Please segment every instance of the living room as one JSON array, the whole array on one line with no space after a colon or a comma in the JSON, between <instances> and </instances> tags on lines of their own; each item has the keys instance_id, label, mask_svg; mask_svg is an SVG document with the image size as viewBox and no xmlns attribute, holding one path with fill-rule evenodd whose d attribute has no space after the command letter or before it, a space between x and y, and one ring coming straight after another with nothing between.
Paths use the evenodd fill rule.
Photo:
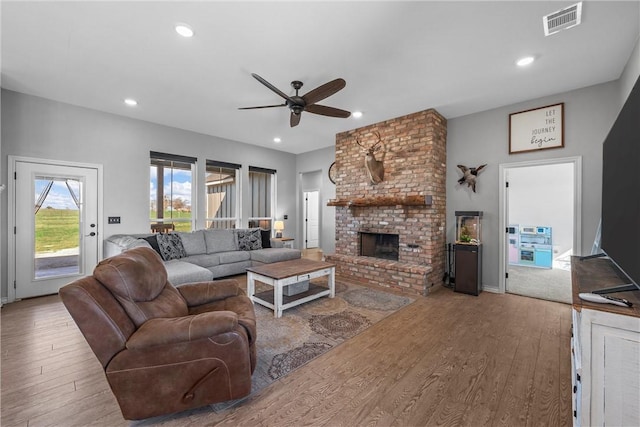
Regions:
<instances>
[{"instance_id":1,"label":"living room","mask_svg":"<svg viewBox=\"0 0 640 427\"><path fill-rule=\"evenodd\" d=\"M98 164L102 166L100 240L114 234L147 232L149 228L149 152L171 153L197 158L195 182L204 183L206 160L240 164L242 181L248 183L249 166L277 170L277 198L272 218L285 221L285 236L293 238L295 247L303 248L301 175L320 172L320 248L325 255L335 253L336 208L326 204L336 196L336 188L328 176L329 167L336 160L335 134L433 108L444 114L447 104L422 101L421 107L409 110L397 108L375 120L358 121L352 119L330 135L311 133L317 144L307 151L300 151L290 139L277 146L270 142L250 143L217 134L190 130L186 121L183 127L154 122L120 106L106 112L69 101L63 102L38 95L38 89L27 87L6 68L3 59L2 106L2 171L0 181L11 187L9 156L85 164ZM576 83L554 93L545 89L553 82L543 74L522 79L527 84L528 95L515 102L508 102L506 94L501 94L501 80L516 77L501 75L489 81L470 79L461 84L471 91L474 86L489 86L499 95L490 108L473 108L485 99L467 99L471 106L466 114L447 116L446 191L446 241L453 241L455 232L455 211L466 210L483 211L483 291L504 293L504 282L501 278L501 225L499 164L581 157L582 166L581 220L578 232L578 254L589 254L598 229L601 199L602 144L640 73L640 48L638 42L638 2L618 4L620 16L632 16L631 23L620 30L621 43L597 48L612 51L625 59L612 66L615 71L586 83ZM564 146L558 149L509 154L509 114L564 102ZM15 201L9 199L9 190L1 193L2 220L1 229L1 292L3 304L16 300L12 287L14 267L10 264L13 238L9 212ZM272 99L269 92L251 77L250 73L263 71L242 66L243 96L200 111L199 117L205 121L219 110L236 108ZM477 193L455 183L461 176L457 164L489 164L479 177ZM326 100L329 104L350 109L347 92L357 78L357 72L339 96ZM305 114L298 128L325 123L342 119ZM260 112L233 111L242 116L240 127L254 127ZM205 204L199 199L193 229L205 228ZM298 78L295 66L288 64L277 80ZM606 7L600 2L584 2L585 28L590 7ZM542 8L548 13L564 7L564 3L549 2ZM281 111L272 118L288 128L287 113ZM396 82L395 90L409 94L414 88ZM239 222L246 227L250 216L247 210L239 213ZM107 224L107 217L120 217L120 224ZM334 70L327 70L321 77L335 78ZM582 41L572 40L571 47L581 46ZM245 191L242 204L248 205L249 197ZM319 80L304 89L310 89L324 82ZM314 77L312 71L302 70L305 76ZM535 16L536 23L541 27L541 16ZM185 93L186 97L197 97L198 93ZM8 18L3 4L3 21ZM31 67L39 67L34 58ZM147 70L151 80L155 72ZM297 52L286 52L294 58ZM145 107L145 101L141 100L139 107Z\"/></svg>"}]
</instances>

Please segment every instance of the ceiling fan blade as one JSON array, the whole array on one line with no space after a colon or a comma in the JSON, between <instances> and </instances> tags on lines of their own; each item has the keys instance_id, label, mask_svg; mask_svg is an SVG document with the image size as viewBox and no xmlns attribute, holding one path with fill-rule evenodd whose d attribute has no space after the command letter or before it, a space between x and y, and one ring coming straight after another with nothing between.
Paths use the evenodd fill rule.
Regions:
<instances>
[{"instance_id":1,"label":"ceiling fan blade","mask_svg":"<svg viewBox=\"0 0 640 427\"><path fill-rule=\"evenodd\" d=\"M351 114L349 111L343 110L337 108L314 104L315 105L307 105L304 110L312 113L326 116L344 118L348 118Z\"/></svg>"},{"instance_id":2,"label":"ceiling fan blade","mask_svg":"<svg viewBox=\"0 0 640 427\"><path fill-rule=\"evenodd\" d=\"M301 113L297 114L291 112L290 119L290 127L294 127L298 125L300 121L301 115Z\"/></svg>"},{"instance_id":3,"label":"ceiling fan blade","mask_svg":"<svg viewBox=\"0 0 640 427\"><path fill-rule=\"evenodd\" d=\"M283 98L292 102L295 103L290 97L281 91L270 83L260 76L254 73L250 74L257 80L277 94Z\"/></svg>"},{"instance_id":4,"label":"ceiling fan blade","mask_svg":"<svg viewBox=\"0 0 640 427\"><path fill-rule=\"evenodd\" d=\"M240 110L257 109L267 108L280 107L282 107L287 106L286 102L285 104L270 105L264 106L245 107L241 107L237 108Z\"/></svg>"},{"instance_id":5,"label":"ceiling fan blade","mask_svg":"<svg viewBox=\"0 0 640 427\"><path fill-rule=\"evenodd\" d=\"M307 105L316 103L334 94L345 87L346 83L344 79L339 78L324 84L312 90L306 94L302 97Z\"/></svg>"}]
</instances>

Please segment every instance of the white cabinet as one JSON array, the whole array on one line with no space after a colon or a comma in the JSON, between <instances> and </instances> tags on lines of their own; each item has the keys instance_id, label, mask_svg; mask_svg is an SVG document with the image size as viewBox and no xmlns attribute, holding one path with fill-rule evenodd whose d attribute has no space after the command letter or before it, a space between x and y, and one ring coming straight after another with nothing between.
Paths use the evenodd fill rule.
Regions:
<instances>
[{"instance_id":1,"label":"white cabinet","mask_svg":"<svg viewBox=\"0 0 640 427\"><path fill-rule=\"evenodd\" d=\"M633 303L633 307L621 307L609 304L600 304L584 301L579 298L579 293L588 292L620 284L621 279L612 263L606 259L581 260L577 257L572 257L573 314L571 351L572 355L572 381L574 426L640 426L640 292L636 291L613 295L626 298Z\"/></svg>"},{"instance_id":2,"label":"white cabinet","mask_svg":"<svg viewBox=\"0 0 640 427\"><path fill-rule=\"evenodd\" d=\"M574 375L574 425L583 426L640 426L640 318L584 308L580 311L573 310L574 326L572 347Z\"/></svg>"}]
</instances>

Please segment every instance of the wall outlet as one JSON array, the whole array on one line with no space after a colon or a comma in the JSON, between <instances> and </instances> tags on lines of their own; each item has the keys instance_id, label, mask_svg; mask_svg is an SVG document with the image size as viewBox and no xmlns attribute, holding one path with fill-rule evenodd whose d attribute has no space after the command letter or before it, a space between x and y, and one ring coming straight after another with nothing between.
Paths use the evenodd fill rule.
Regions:
<instances>
[{"instance_id":1,"label":"wall outlet","mask_svg":"<svg viewBox=\"0 0 640 427\"><path fill-rule=\"evenodd\" d=\"M115 216L111 217L112 216L108 217L108 224L120 224L121 222L121 217L119 216Z\"/></svg>"}]
</instances>

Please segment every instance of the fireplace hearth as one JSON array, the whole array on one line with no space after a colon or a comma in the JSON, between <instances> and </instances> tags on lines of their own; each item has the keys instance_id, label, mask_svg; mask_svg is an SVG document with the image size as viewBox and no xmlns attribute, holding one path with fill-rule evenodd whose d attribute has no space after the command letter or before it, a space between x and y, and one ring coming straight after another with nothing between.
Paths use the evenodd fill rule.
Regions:
<instances>
[{"instance_id":1,"label":"fireplace hearth","mask_svg":"<svg viewBox=\"0 0 640 427\"><path fill-rule=\"evenodd\" d=\"M360 256L365 256L397 261L399 258L399 234L360 232Z\"/></svg>"}]
</instances>

